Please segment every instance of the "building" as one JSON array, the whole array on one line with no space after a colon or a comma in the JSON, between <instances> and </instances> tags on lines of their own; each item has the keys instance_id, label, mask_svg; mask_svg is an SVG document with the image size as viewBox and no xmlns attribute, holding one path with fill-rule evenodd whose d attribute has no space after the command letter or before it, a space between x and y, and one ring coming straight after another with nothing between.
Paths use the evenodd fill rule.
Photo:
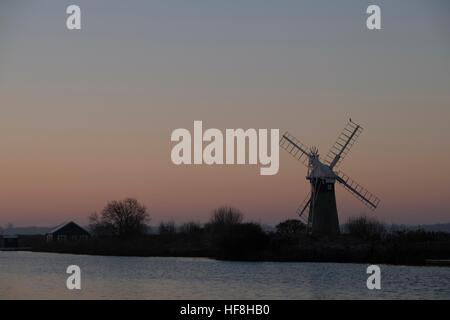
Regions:
<instances>
[{"instance_id":1,"label":"building","mask_svg":"<svg viewBox=\"0 0 450 320\"><path fill-rule=\"evenodd\" d=\"M46 238L48 242L53 241L76 241L87 240L90 236L89 232L77 224L71 221L67 223L63 223L46 234Z\"/></svg>"},{"instance_id":2,"label":"building","mask_svg":"<svg viewBox=\"0 0 450 320\"><path fill-rule=\"evenodd\" d=\"M2 240L2 247L6 249L11 249L18 248L18 236L16 235L4 235Z\"/></svg>"}]
</instances>

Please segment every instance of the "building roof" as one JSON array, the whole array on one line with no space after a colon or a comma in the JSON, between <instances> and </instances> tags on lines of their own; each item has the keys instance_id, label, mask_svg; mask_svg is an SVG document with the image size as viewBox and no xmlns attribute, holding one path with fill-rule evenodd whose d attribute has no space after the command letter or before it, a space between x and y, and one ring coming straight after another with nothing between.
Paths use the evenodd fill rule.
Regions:
<instances>
[{"instance_id":1,"label":"building roof","mask_svg":"<svg viewBox=\"0 0 450 320\"><path fill-rule=\"evenodd\" d=\"M76 227L76 228L81 230L87 234L89 234L89 232L82 227L75 223L76 222L71 221L60 224L47 233L48 234L53 234L67 227L71 227L72 226Z\"/></svg>"},{"instance_id":2,"label":"building roof","mask_svg":"<svg viewBox=\"0 0 450 320\"><path fill-rule=\"evenodd\" d=\"M60 224L49 231L48 234L54 233L55 232L61 229L65 226L69 224L71 222L69 221L70 222L65 222L61 224Z\"/></svg>"}]
</instances>

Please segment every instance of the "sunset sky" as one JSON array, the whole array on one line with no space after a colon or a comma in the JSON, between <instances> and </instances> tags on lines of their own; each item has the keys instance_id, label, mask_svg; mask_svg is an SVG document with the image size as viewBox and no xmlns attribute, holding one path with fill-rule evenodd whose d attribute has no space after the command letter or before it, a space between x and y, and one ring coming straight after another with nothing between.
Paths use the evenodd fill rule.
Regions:
<instances>
[{"instance_id":1,"label":"sunset sky","mask_svg":"<svg viewBox=\"0 0 450 320\"><path fill-rule=\"evenodd\" d=\"M339 216L342 223L350 216L366 212L388 223L427 223L450 222L450 4L447 0L351 1L241 0L237 1L175 0L143 1L38 1L6 0L0 3L0 224L51 226L71 219L85 225L89 213L100 210L108 200L135 197L149 207L153 225L163 220L206 222L213 208L227 204L241 209L249 220L270 224L295 217L295 210L309 191L305 167L280 149L280 172L274 176L260 176L258 166L174 166L171 161L171 132L177 128L193 129L193 120L202 120L205 128L279 128L280 132L289 131L305 144L318 147L324 157L349 118L361 124L365 130L340 168L381 199L380 207L373 214L341 187L337 190ZM365 24L367 5L379 4L382 10L382 31L368 31ZM66 6L77 3L82 9L82 31L66 30Z\"/></svg>"}]
</instances>

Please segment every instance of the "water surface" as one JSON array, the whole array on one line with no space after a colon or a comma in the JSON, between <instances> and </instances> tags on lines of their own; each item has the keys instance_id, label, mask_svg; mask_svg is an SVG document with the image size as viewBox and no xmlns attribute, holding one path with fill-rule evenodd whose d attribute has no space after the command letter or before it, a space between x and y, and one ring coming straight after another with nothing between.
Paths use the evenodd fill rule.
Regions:
<instances>
[{"instance_id":1,"label":"water surface","mask_svg":"<svg viewBox=\"0 0 450 320\"><path fill-rule=\"evenodd\" d=\"M382 272L382 290L367 290L366 284L367 276L366 271L367 265L360 264L307 263L255 262L227 262L201 258L131 257L111 257L23 252L0 252L0 299L450 299L450 268L442 267L420 267L380 265ZM66 268L74 263L82 269L82 290L69 291L66 287Z\"/></svg>"}]
</instances>

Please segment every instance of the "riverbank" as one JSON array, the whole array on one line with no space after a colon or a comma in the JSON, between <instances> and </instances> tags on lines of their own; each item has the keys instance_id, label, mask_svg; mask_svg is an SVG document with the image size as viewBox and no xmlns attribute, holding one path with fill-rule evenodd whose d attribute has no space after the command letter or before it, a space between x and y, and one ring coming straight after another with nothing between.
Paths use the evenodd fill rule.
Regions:
<instances>
[{"instance_id":1,"label":"riverbank","mask_svg":"<svg viewBox=\"0 0 450 320\"><path fill-rule=\"evenodd\" d=\"M46 242L44 238L30 237L26 242L34 252L46 252L108 256L165 257L206 257L220 260L243 261L303 262L367 263L376 264L408 265L423 266L428 265L431 260L450 260L450 234L420 233L415 232L391 235L380 239L364 240L345 235L330 239L321 239L303 235L292 237L283 236L273 233L258 239L233 235L217 241L211 241L210 237L203 234L191 235L181 234L159 235L150 235L130 240L93 238L87 241L73 242Z\"/></svg>"}]
</instances>

